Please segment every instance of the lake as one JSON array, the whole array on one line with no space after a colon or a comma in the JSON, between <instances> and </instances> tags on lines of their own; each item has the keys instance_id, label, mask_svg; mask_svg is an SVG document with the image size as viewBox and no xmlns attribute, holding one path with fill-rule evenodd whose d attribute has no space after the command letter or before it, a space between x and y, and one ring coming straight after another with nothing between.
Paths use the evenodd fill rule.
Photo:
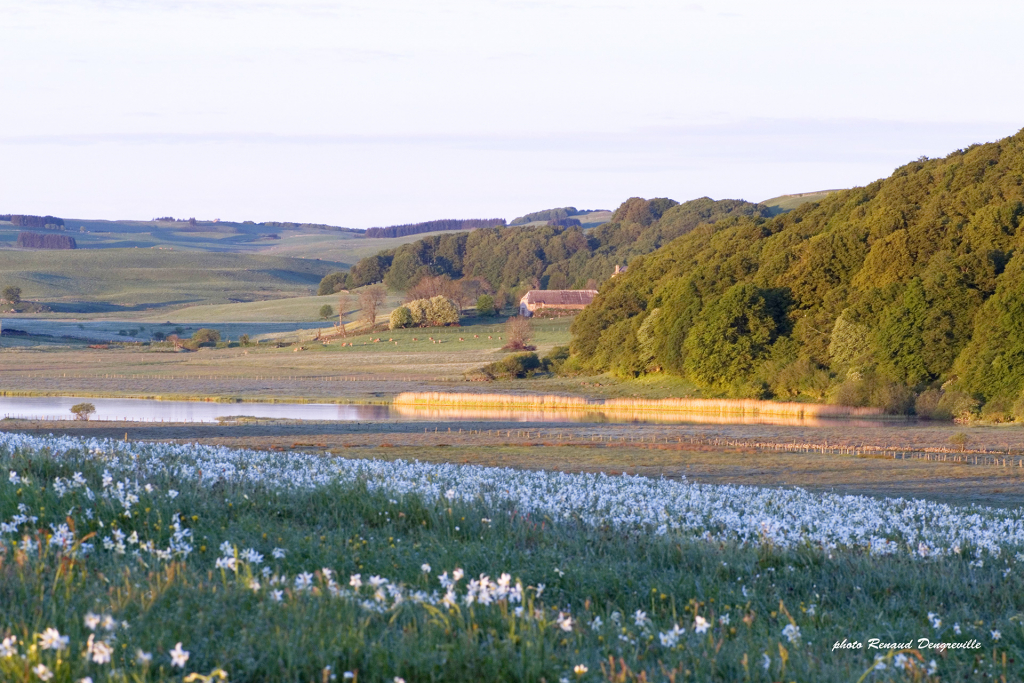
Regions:
<instances>
[{"instance_id":1,"label":"lake","mask_svg":"<svg viewBox=\"0 0 1024 683\"><path fill-rule=\"evenodd\" d=\"M862 421L806 419L781 417L700 415L696 414L660 415L593 410L586 411L525 409L521 410L340 404L294 403L229 403L120 398L87 398L71 396L51 396L47 397L0 397L0 417L43 420L69 420L74 418L69 409L78 402L90 402L96 407L93 420L156 422L216 422L220 417L245 416L266 419L283 419L317 421L482 422L539 423L619 423L774 425L811 426L830 424L852 425Z\"/></svg>"}]
</instances>

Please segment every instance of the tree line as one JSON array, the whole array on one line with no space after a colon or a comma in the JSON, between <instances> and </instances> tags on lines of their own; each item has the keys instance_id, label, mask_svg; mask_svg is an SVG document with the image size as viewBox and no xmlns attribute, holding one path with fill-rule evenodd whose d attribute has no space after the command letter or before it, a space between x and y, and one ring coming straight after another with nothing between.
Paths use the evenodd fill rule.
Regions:
<instances>
[{"instance_id":1,"label":"tree line","mask_svg":"<svg viewBox=\"0 0 1024 683\"><path fill-rule=\"evenodd\" d=\"M709 394L745 397L827 400L941 417L980 415L991 420L1024 419L1024 181L1024 130L1009 139L956 151L943 159L920 159L867 186L843 191L774 218L753 212L699 225L649 255L632 259L627 273L604 284L594 302L574 320L570 369L613 372L626 378L658 372L685 377ZM671 210L656 218L637 202L620 217L620 237L639 241L670 217Z\"/></svg>"},{"instance_id":2,"label":"tree line","mask_svg":"<svg viewBox=\"0 0 1024 683\"><path fill-rule=\"evenodd\" d=\"M553 222L557 223L582 213L574 207L561 207L526 214L511 221L509 225L522 225L536 221Z\"/></svg>"},{"instance_id":3,"label":"tree line","mask_svg":"<svg viewBox=\"0 0 1024 683\"><path fill-rule=\"evenodd\" d=\"M65 224L63 219L51 215L43 216L9 214L5 215L0 215L0 220L10 221L14 226L25 227L44 228L48 226L53 226L63 228Z\"/></svg>"},{"instance_id":4,"label":"tree line","mask_svg":"<svg viewBox=\"0 0 1024 683\"><path fill-rule=\"evenodd\" d=\"M365 236L369 238L398 237L437 231L470 230L481 228L489 228L505 225L505 220L498 218L491 219L446 219L385 227L375 227L365 230Z\"/></svg>"},{"instance_id":5,"label":"tree line","mask_svg":"<svg viewBox=\"0 0 1024 683\"><path fill-rule=\"evenodd\" d=\"M19 248L38 249L77 249L77 244L74 238L63 234L42 234L23 231L19 233L16 244Z\"/></svg>"}]
</instances>

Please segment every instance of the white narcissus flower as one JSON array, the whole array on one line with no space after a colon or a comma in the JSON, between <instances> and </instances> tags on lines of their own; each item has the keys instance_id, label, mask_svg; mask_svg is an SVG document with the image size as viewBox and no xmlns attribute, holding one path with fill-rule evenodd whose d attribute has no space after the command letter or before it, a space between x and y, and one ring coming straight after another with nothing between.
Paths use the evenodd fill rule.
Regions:
<instances>
[{"instance_id":1,"label":"white narcissus flower","mask_svg":"<svg viewBox=\"0 0 1024 683\"><path fill-rule=\"evenodd\" d=\"M189 651L182 649L182 642L178 642L175 647L169 652L172 662L172 666L180 668L184 668L188 660L190 655Z\"/></svg>"},{"instance_id":2,"label":"white narcissus flower","mask_svg":"<svg viewBox=\"0 0 1024 683\"><path fill-rule=\"evenodd\" d=\"M54 650L62 650L68 647L69 640L69 636L62 636L56 629L49 627L39 636L39 648L43 650L51 649Z\"/></svg>"},{"instance_id":3,"label":"white narcissus flower","mask_svg":"<svg viewBox=\"0 0 1024 683\"><path fill-rule=\"evenodd\" d=\"M48 681L54 677L54 673L44 664L41 663L32 668L32 672L42 681Z\"/></svg>"},{"instance_id":4,"label":"white narcissus flower","mask_svg":"<svg viewBox=\"0 0 1024 683\"><path fill-rule=\"evenodd\" d=\"M561 612L560 611L556 620L556 621L560 629L566 632L572 631L573 625L573 621L572 617Z\"/></svg>"},{"instance_id":5,"label":"white narcissus flower","mask_svg":"<svg viewBox=\"0 0 1024 683\"><path fill-rule=\"evenodd\" d=\"M6 658L15 656L18 652L17 643L17 636L7 636L0 644L0 658Z\"/></svg>"},{"instance_id":6,"label":"white narcissus flower","mask_svg":"<svg viewBox=\"0 0 1024 683\"><path fill-rule=\"evenodd\" d=\"M99 664L105 664L110 662L113 649L110 645L103 641L94 641L94 634L90 634L87 644L87 648L86 652L93 662Z\"/></svg>"},{"instance_id":7,"label":"white narcissus flower","mask_svg":"<svg viewBox=\"0 0 1024 683\"><path fill-rule=\"evenodd\" d=\"M699 615L695 617L694 624L694 631L698 634L702 634L706 632L709 628L711 624L703 617Z\"/></svg>"}]
</instances>

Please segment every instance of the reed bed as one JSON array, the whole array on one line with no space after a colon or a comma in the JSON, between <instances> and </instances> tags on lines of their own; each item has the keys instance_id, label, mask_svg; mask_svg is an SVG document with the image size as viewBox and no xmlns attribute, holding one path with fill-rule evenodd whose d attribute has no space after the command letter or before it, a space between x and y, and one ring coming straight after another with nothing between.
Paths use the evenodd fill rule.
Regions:
<instances>
[{"instance_id":1,"label":"reed bed","mask_svg":"<svg viewBox=\"0 0 1024 683\"><path fill-rule=\"evenodd\" d=\"M745 399L704 399L686 398L652 399L625 398L596 401L563 395L421 392L404 392L397 395L393 401L394 405L427 407L494 408L503 410L540 409L599 411L620 414L633 414L682 413L698 415L769 417L804 419L884 418L882 410L877 408L791 402L780 402Z\"/></svg>"},{"instance_id":2,"label":"reed bed","mask_svg":"<svg viewBox=\"0 0 1024 683\"><path fill-rule=\"evenodd\" d=\"M392 403L398 405L441 407L484 407L504 409L562 409L577 410L600 409L603 404L585 398L561 395L480 393L452 392L402 392L395 396Z\"/></svg>"}]
</instances>

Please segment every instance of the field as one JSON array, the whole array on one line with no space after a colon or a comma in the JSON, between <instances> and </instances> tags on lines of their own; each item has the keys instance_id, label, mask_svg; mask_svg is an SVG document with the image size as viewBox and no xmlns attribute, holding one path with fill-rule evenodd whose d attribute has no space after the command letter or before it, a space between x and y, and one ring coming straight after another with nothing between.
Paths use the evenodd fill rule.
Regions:
<instances>
[{"instance_id":1,"label":"field","mask_svg":"<svg viewBox=\"0 0 1024 683\"><path fill-rule=\"evenodd\" d=\"M227 253L272 253L299 258L334 260L350 265L364 257L420 238L422 235L380 239L366 239L361 232L304 227L289 228L229 222L202 223L194 229L183 223L143 221L113 221L66 219L66 230L60 233L73 237L80 249L131 249L136 248ZM25 229L0 220L0 245L11 247L17 240L18 233ZM50 232L42 229L31 229L42 234Z\"/></svg>"},{"instance_id":2,"label":"field","mask_svg":"<svg viewBox=\"0 0 1024 683\"><path fill-rule=\"evenodd\" d=\"M393 249L403 244L417 241L423 238L447 233L438 231L391 238L363 238L339 240L331 234L296 234L292 236L283 233L281 241L266 247L267 253L297 258L322 259L352 264L365 257L374 255L380 251Z\"/></svg>"},{"instance_id":3,"label":"field","mask_svg":"<svg viewBox=\"0 0 1024 683\"><path fill-rule=\"evenodd\" d=\"M0 283L21 287L23 299L39 301L50 307L58 315L90 313L127 316L203 302L247 301L314 294L322 275L341 266L335 263L250 254L165 251L153 249L100 249L96 250L42 251L0 250Z\"/></svg>"},{"instance_id":4,"label":"field","mask_svg":"<svg viewBox=\"0 0 1024 683\"><path fill-rule=\"evenodd\" d=\"M775 209L778 214L786 211L790 211L806 203L819 201L831 193L838 190L827 190L823 191L811 192L785 195L762 201L760 203Z\"/></svg>"},{"instance_id":5,"label":"field","mask_svg":"<svg viewBox=\"0 0 1024 683\"><path fill-rule=\"evenodd\" d=\"M320 400L380 400L407 389L430 390L440 387L473 386L463 375L502 356L504 325L491 319L468 318L462 327L389 331L351 337L344 348L337 338L327 345L314 340L315 329L287 332L280 330L262 333L263 323L208 324L142 324L147 335L155 331L172 332L181 326L185 335L202 325L217 328L234 341L243 333L256 338L273 337L290 346L262 343L258 346L204 349L194 353L177 353L166 347L113 346L108 349L94 349L55 344L7 347L0 353L0 370L4 377L3 391L42 394L113 396L188 397ZM541 354L569 340L567 319L555 319L536 322L536 343ZM63 333L78 334L88 330L87 324L51 322L33 327L33 331L53 334L56 342ZM139 329L139 323L119 323L106 329ZM4 327L16 328L19 323L9 319ZM510 383L492 383L503 388Z\"/></svg>"},{"instance_id":6,"label":"field","mask_svg":"<svg viewBox=\"0 0 1024 683\"><path fill-rule=\"evenodd\" d=\"M193 672L239 681L403 680L854 681L867 672L881 680L1017 680L1022 652L1022 575L1015 554L1024 543L1021 513L781 491L699 486L645 479L347 459L319 454L279 453L7 436L0 451L0 467L12 473L0 486L2 615L4 641L0 664L7 680L31 681L55 672L58 680L181 680ZM966 644L968 648L938 651L925 645L937 642ZM855 649L832 648L844 639L865 644Z\"/></svg>"},{"instance_id":7,"label":"field","mask_svg":"<svg viewBox=\"0 0 1024 683\"><path fill-rule=\"evenodd\" d=\"M124 318L165 316L170 311L199 304L214 305L298 297L314 294L321 278L329 272L346 269L364 257L424 237L420 234L398 238L368 239L357 233L314 229L288 229L227 223L203 225L199 233L179 224L132 221L83 221L70 219L66 233L75 238L80 249L63 251L0 249L0 286L20 286L24 300L41 303L53 310L45 315L50 318L114 316ZM0 221L0 245L12 247L22 229ZM295 320L307 320L310 315L302 311Z\"/></svg>"},{"instance_id":8,"label":"field","mask_svg":"<svg viewBox=\"0 0 1024 683\"><path fill-rule=\"evenodd\" d=\"M613 211L604 210L600 210L576 215L571 217L580 221L584 228L591 228L601 225L610 221L613 214ZM547 225L548 221L539 220L521 224L527 226L542 226Z\"/></svg>"}]
</instances>

